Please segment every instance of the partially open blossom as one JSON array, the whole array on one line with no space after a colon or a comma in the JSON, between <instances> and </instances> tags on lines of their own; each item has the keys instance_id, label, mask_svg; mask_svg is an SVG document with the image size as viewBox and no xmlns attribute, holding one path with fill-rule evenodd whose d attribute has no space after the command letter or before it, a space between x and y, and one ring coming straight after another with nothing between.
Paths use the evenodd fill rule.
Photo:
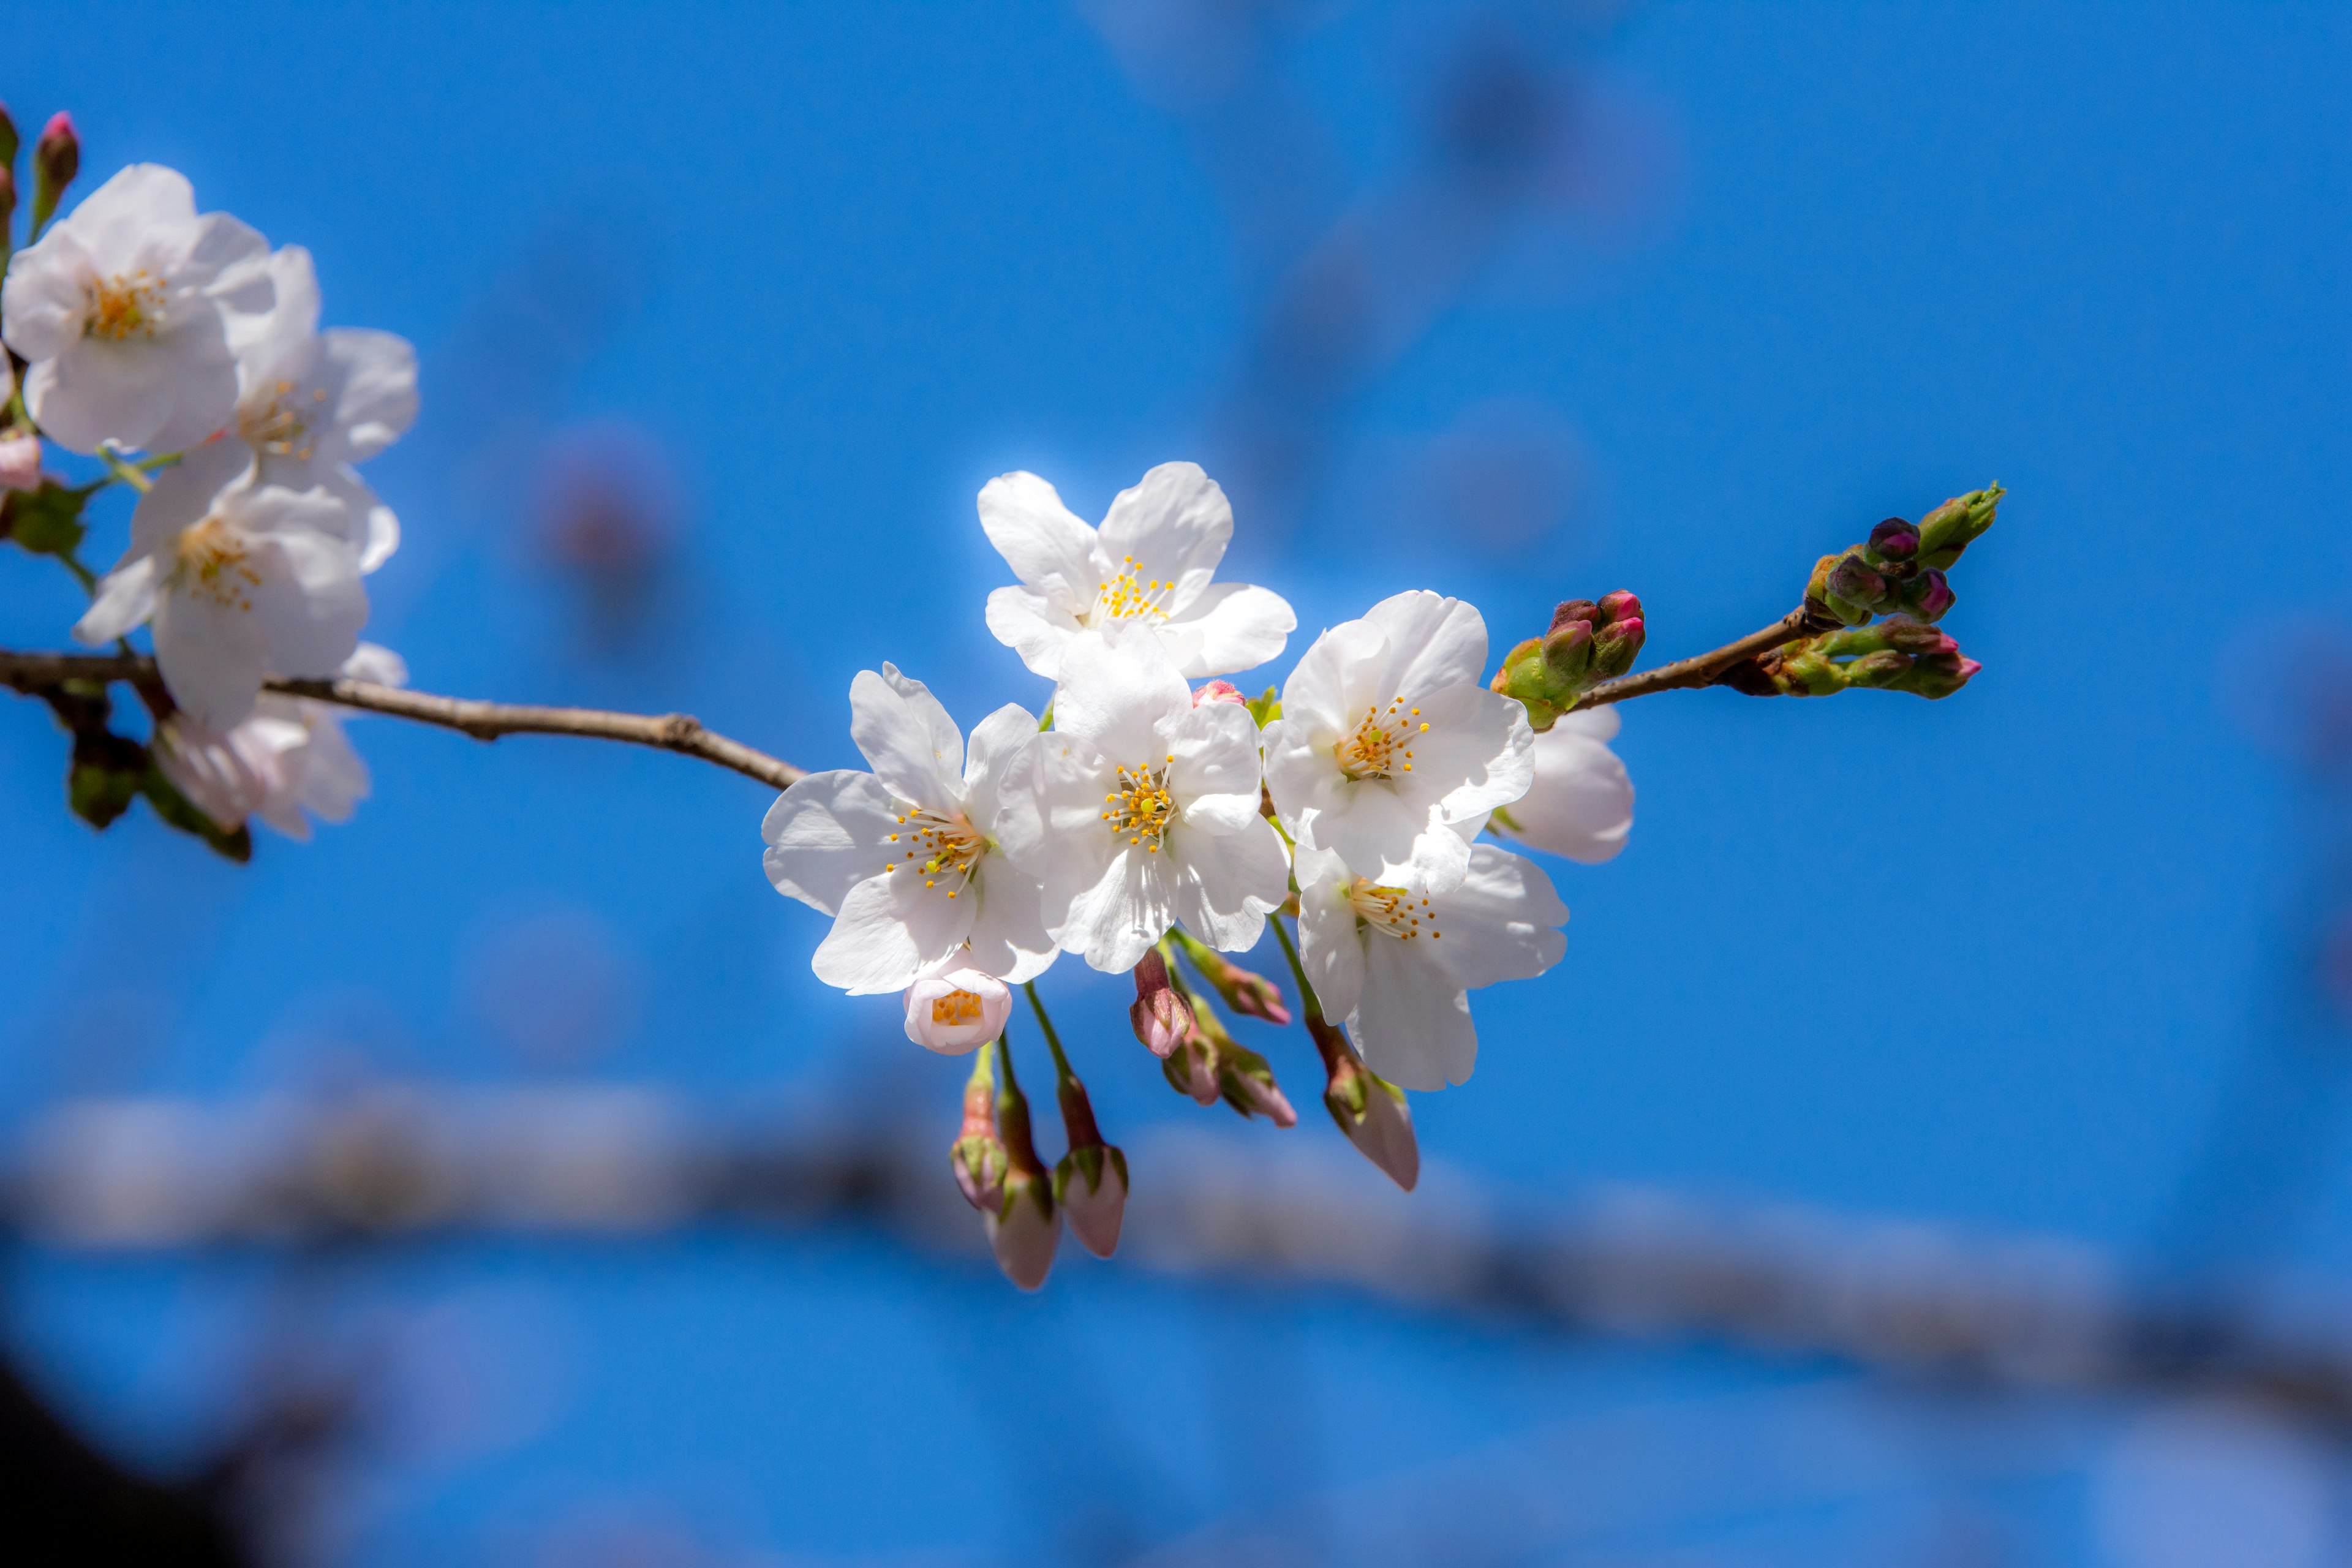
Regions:
<instances>
[{"instance_id":1,"label":"partially open blossom","mask_svg":"<svg viewBox=\"0 0 2352 1568\"><path fill-rule=\"evenodd\" d=\"M1478 1048L1465 993L1487 984L1541 974L1564 954L1566 910L1542 870L1525 858L1484 843L1470 847L1466 877L1448 892L1424 893L1380 883L1353 872L1339 855L1301 845L1295 864L1300 892L1299 926L1304 968L1328 1017L1343 1019L1369 1067L1405 1089L1433 1089L1468 1079Z\"/></svg>"},{"instance_id":2,"label":"partially open blossom","mask_svg":"<svg viewBox=\"0 0 2352 1568\"><path fill-rule=\"evenodd\" d=\"M160 164L137 164L119 173L11 261L0 296L0 336L29 363L23 388L26 407L46 434L71 451L93 454L103 442L168 451L192 447L229 423L238 395L235 344L252 319L269 310L273 296L266 242L258 233L225 214L198 215L188 180Z\"/></svg>"},{"instance_id":3,"label":"partially open blossom","mask_svg":"<svg viewBox=\"0 0 2352 1568\"><path fill-rule=\"evenodd\" d=\"M1001 979L961 963L961 953L953 953L917 978L905 991L906 1033L909 1039L942 1055L960 1055L989 1043L1003 1033L1011 1007L1011 992Z\"/></svg>"},{"instance_id":4,"label":"partially open blossom","mask_svg":"<svg viewBox=\"0 0 2352 1568\"><path fill-rule=\"evenodd\" d=\"M1173 987L1165 959L1157 948L1145 951L1132 970L1139 995L1130 1005L1130 1022L1139 1041L1157 1057L1165 1058L1190 1036L1194 1025L1191 1006Z\"/></svg>"},{"instance_id":5,"label":"partially open blossom","mask_svg":"<svg viewBox=\"0 0 2352 1568\"><path fill-rule=\"evenodd\" d=\"M1468 846L1461 827L1522 796L1533 778L1532 735L1524 706L1480 683L1487 647L1485 624L1475 606L1420 590L1400 594L1318 637L1284 685L1281 717L1265 730L1266 785L1281 821L1298 843L1332 851L1377 882L1439 892L1459 884L1468 869Z\"/></svg>"},{"instance_id":6,"label":"partially open blossom","mask_svg":"<svg viewBox=\"0 0 2352 1568\"><path fill-rule=\"evenodd\" d=\"M371 789L370 773L343 731L343 721L352 710L314 700L264 694L246 719L224 732L209 728L185 711L174 711L158 726L152 751L158 766L187 799L226 833L254 816L289 838L307 840L312 832L307 813L329 823L345 823ZM394 687L406 683L405 666L396 654L377 645L362 643L337 674Z\"/></svg>"},{"instance_id":7,"label":"partially open blossom","mask_svg":"<svg viewBox=\"0 0 2352 1568\"><path fill-rule=\"evenodd\" d=\"M1247 700L1241 691L1229 681L1218 679L1206 682L1194 690L1192 700L1195 706L1216 702L1246 705Z\"/></svg>"},{"instance_id":8,"label":"partially open blossom","mask_svg":"<svg viewBox=\"0 0 2352 1568\"><path fill-rule=\"evenodd\" d=\"M1534 737L1535 779L1525 796L1496 811L1491 826L1525 844L1588 864L1607 861L1623 849L1632 827L1634 793L1623 763L1607 743L1617 734L1621 721L1614 705L1564 713L1548 731Z\"/></svg>"},{"instance_id":9,"label":"partially open blossom","mask_svg":"<svg viewBox=\"0 0 2352 1568\"><path fill-rule=\"evenodd\" d=\"M1232 510L1222 489L1194 463L1160 464L1115 499L1098 531L1069 512L1052 486L1034 474L1015 471L992 480L981 491L978 508L984 531L1021 582L990 594L986 625L1033 671L1050 679L1061 679L1066 649L1081 632L1138 626L1160 642L1184 678L1198 679L1250 668L1278 656L1297 622L1288 603L1264 587L1212 582L1233 531Z\"/></svg>"},{"instance_id":10,"label":"partially open blossom","mask_svg":"<svg viewBox=\"0 0 2352 1568\"><path fill-rule=\"evenodd\" d=\"M388 332L346 327L320 331L320 296L310 253L290 245L271 255L268 267L275 288L275 305L239 341L236 433L252 450L262 479L297 489L322 488L348 509L347 536L360 556L362 571L373 571L394 552L399 538L397 520L352 467L384 450L412 426L418 407L415 352L406 340Z\"/></svg>"},{"instance_id":11,"label":"partially open blossom","mask_svg":"<svg viewBox=\"0 0 2352 1568\"><path fill-rule=\"evenodd\" d=\"M1008 766L1036 737L1036 718L1013 704L999 709L973 729L968 753L963 736L929 689L887 663L880 673L863 671L851 685L852 737L874 771L837 770L809 774L787 789L764 818L765 868L776 889L835 917L835 925L813 957L818 978L858 995L905 989L930 966L956 954L962 965L1017 984L1043 972L1057 954L1041 910L1037 879L998 851L1000 794Z\"/></svg>"},{"instance_id":12,"label":"partially open blossom","mask_svg":"<svg viewBox=\"0 0 2352 1568\"><path fill-rule=\"evenodd\" d=\"M158 669L175 703L214 731L227 731L253 711L265 677L331 677L354 651L369 609L356 553L341 535L342 509L323 491L252 483L240 455L215 446L162 473L132 513L131 549L99 585L93 605L72 630L76 639L93 646L110 643L152 617Z\"/></svg>"},{"instance_id":13,"label":"partially open blossom","mask_svg":"<svg viewBox=\"0 0 2352 1568\"><path fill-rule=\"evenodd\" d=\"M1114 638L1088 631L1070 642L1055 700L1055 728L1021 754L1008 773L999 828L1005 853L1044 885L1046 914L1062 946L1105 973L1130 971L1178 919L1213 948L1243 952L1257 943L1266 916L1288 897L1288 869L1281 838L1259 813L1260 773L1256 725L1244 707L1218 703L1195 708L1186 683L1159 640L1131 628Z\"/></svg>"}]
</instances>

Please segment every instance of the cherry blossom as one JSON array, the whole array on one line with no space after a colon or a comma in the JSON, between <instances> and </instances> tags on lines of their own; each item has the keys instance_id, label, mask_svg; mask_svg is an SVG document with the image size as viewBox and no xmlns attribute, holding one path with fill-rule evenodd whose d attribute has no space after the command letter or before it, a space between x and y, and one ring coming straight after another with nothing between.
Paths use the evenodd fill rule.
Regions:
<instances>
[{"instance_id":1,"label":"cherry blossom","mask_svg":"<svg viewBox=\"0 0 2352 1568\"><path fill-rule=\"evenodd\" d=\"M246 719L225 732L213 730L185 712L173 712L157 729L153 751L158 766L180 791L222 830L231 832L254 816L289 837L306 841L312 833L307 813L335 825L346 822L371 790L371 775L341 728L348 710L319 701L264 694ZM407 668L397 654L376 644L362 643L338 674L393 687L405 684Z\"/></svg>"},{"instance_id":2,"label":"cherry blossom","mask_svg":"<svg viewBox=\"0 0 2352 1568\"><path fill-rule=\"evenodd\" d=\"M982 526L1021 582L991 593L985 615L990 631L1042 677L1059 679L1066 650L1081 632L1134 626L1148 628L1186 679L1199 679L1248 669L1279 656L1297 621L1287 602L1264 587L1212 582L1233 531L1232 510L1221 488L1194 463L1161 463L1115 499L1098 531L1066 510L1053 486L1032 473L1013 472L990 481L978 497Z\"/></svg>"},{"instance_id":3,"label":"cherry blossom","mask_svg":"<svg viewBox=\"0 0 2352 1568\"><path fill-rule=\"evenodd\" d=\"M1258 731L1246 708L1223 702L1194 706L1191 690L1160 640L1143 628L1125 628L1112 637L1089 630L1069 642L1054 702L1055 724L1008 771L1000 830L1005 853L1044 884L1047 922L1063 947L1103 972L1129 972L1178 920L1213 948L1241 952L1256 944L1267 915L1288 896L1287 864L1280 837L1260 815Z\"/></svg>"},{"instance_id":4,"label":"cherry blossom","mask_svg":"<svg viewBox=\"0 0 2352 1568\"><path fill-rule=\"evenodd\" d=\"M874 771L836 770L809 774L782 794L764 818L765 868L777 890L835 918L813 959L818 978L857 995L900 991L951 954L967 967L1016 984L1043 972L1057 954L1040 908L1038 880L999 850L997 837L1007 771L1036 739L1037 719L1015 704L1000 708L973 729L968 754L963 736L929 689L885 663L880 673L862 671L851 685L852 737Z\"/></svg>"},{"instance_id":5,"label":"cherry blossom","mask_svg":"<svg viewBox=\"0 0 2352 1568\"><path fill-rule=\"evenodd\" d=\"M357 554L342 536L343 511L327 492L253 482L241 455L216 443L161 474L132 512L131 549L98 586L95 601L72 631L77 639L94 646L112 641L152 617L157 665L175 703L215 733L229 731L253 710L267 676L324 678L353 654L369 609Z\"/></svg>"},{"instance_id":6,"label":"cherry blossom","mask_svg":"<svg viewBox=\"0 0 2352 1568\"><path fill-rule=\"evenodd\" d=\"M1432 592L1412 591L1382 600L1361 618L1325 631L1300 660L1282 691L1282 716L1265 731L1266 785L1283 825L1298 842L1333 851L1376 881L1434 892L1456 887L1469 871L1467 837L1491 810L1524 795L1534 775L1533 736L1523 705L1480 684L1488 644L1484 622L1475 606Z\"/></svg>"},{"instance_id":7,"label":"cherry blossom","mask_svg":"<svg viewBox=\"0 0 2352 1568\"><path fill-rule=\"evenodd\" d=\"M1624 765L1607 743L1617 734L1621 721L1615 708L1611 706L1566 713L1534 741L1535 777L1527 794L1496 812L1489 826L1528 846L1586 863L1604 862L1623 850L1632 826L1634 793Z\"/></svg>"},{"instance_id":8,"label":"cherry blossom","mask_svg":"<svg viewBox=\"0 0 2352 1568\"><path fill-rule=\"evenodd\" d=\"M192 186L183 174L158 164L135 164L118 173L11 261L0 294L0 336L29 363L23 388L26 407L46 435L71 451L94 454L102 443L167 451L189 447L222 428L231 418L238 395L236 345L273 302L267 242L257 232L225 214L197 215Z\"/></svg>"},{"instance_id":9,"label":"cherry blossom","mask_svg":"<svg viewBox=\"0 0 2352 1568\"><path fill-rule=\"evenodd\" d=\"M1326 1016L1342 1019L1368 1067L1394 1084L1409 1089L1434 1089L1469 1079L1478 1048L1466 994L1470 989L1543 973L1564 955L1566 910L1541 868L1489 843L1468 846L1466 876L1451 889L1433 894L1381 883L1355 872L1335 853L1301 844L1296 853L1302 961Z\"/></svg>"}]
</instances>

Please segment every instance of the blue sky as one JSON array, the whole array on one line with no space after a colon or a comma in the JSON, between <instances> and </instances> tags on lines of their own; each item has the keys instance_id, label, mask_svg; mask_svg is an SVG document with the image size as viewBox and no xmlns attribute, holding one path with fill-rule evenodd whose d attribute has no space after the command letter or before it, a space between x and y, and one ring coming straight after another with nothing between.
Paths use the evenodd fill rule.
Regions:
<instances>
[{"instance_id":1,"label":"blue sky","mask_svg":"<svg viewBox=\"0 0 2352 1568\"><path fill-rule=\"evenodd\" d=\"M1710 647L1786 610L1815 555L1993 479L2011 499L1959 572L1952 629L1986 671L1947 703L1862 693L1819 704L1674 693L1628 707L1621 746L1641 795L1632 847L1606 868L1556 868L1574 920L1554 974L1480 996L1477 1077L1415 1105L1425 1154L1521 1189L1640 1182L2137 1244L2155 1229L2294 932L2315 826L2246 710L2283 662L2268 626L2341 616L2352 377L2345 21L2325 7L1658 5L1553 43L1617 193L1517 221L1344 407L1328 463L1294 517L1239 515L1235 568L1291 597L1309 635L1411 585L1471 597L1502 644L1539 629L1552 600L1630 586L1644 596L1654 659ZM420 345L425 413L371 475L406 524L373 623L429 690L692 711L807 766L845 764L848 679L887 658L933 684L961 718L1044 694L978 618L1003 571L975 527L973 494L1006 468L1043 472L1088 517L1154 461L1216 455L1264 279L1228 126L1135 69L1077 7L975 6L260 6L72 5L20 20L0 89L26 125L70 107L92 178L137 159L180 166L203 199L316 254L331 322L390 328ZM18 916L0 960L0 1103L19 1117L64 1091L245 1092L363 1058L377 1070L487 1079L551 1070L666 1080L715 1097L842 1079L901 1042L887 1004L825 994L805 971L820 927L758 873L759 786L666 756L359 724L377 789L353 824L226 868L138 815L96 837L61 809L62 742L36 704L0 714L0 798ZM486 1562L604 1489L702 1520L723 1543L853 1558L966 1549L1012 1559L1049 1535L1013 1489L972 1474L998 1385L958 1367L992 1335L1024 1369L1077 1336L1162 1477L1221 1428L1210 1368L1263 1339L1306 1401L1311 1447L1138 1506L1150 1531L1174 1531L1267 1487L1285 1495L1457 1455L1570 1410L1752 1374L1486 1338L1347 1307L1172 1291L1117 1269L1073 1268L1036 1304L845 1240L786 1248L702 1241L656 1258L457 1249L345 1285L360 1301L467 1303L563 1364L532 1435L475 1458L387 1468L356 1531L359 1562L433 1547ZM261 1288L251 1271L32 1258L13 1301L55 1383L112 1431L150 1436L202 1413L208 1364ZM1470 12L1380 5L1316 6L1273 28L1286 109L1320 126L1298 184L1300 224L1410 184L1431 68ZM545 444L620 420L660 444L679 476L678 533L645 634L618 655L583 656L580 599L534 553L522 466ZM629 1007L584 1067L520 1063L478 1005L487 952L550 920L594 931ZM1500 409L1559 437L1577 477L1562 515L1498 548L1414 510L1413 457ZM1194 1116L1126 1042L1122 988L1059 966L1049 986L1105 1112L1128 1129ZM9 647L60 645L74 589L19 558L0 616ZM2352 1261L2352 1187L2331 1152L2297 1258L2327 1274ZM957 1076L909 1076L949 1132ZM1303 1089L1312 1058L1267 1044Z\"/></svg>"}]
</instances>

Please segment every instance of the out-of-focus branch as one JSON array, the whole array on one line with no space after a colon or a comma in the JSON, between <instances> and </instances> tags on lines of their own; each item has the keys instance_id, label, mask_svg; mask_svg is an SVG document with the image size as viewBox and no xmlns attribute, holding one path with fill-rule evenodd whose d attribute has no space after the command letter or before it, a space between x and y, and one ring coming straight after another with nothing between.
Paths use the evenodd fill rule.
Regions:
<instances>
[{"instance_id":1,"label":"out-of-focus branch","mask_svg":"<svg viewBox=\"0 0 2352 1568\"><path fill-rule=\"evenodd\" d=\"M1665 690L1707 687L1716 684L1724 671L1746 659L1756 658L1814 631L1825 629L1807 606L1801 605L1771 625L1717 649L1600 683L1582 695L1577 704L1579 710L1601 706Z\"/></svg>"},{"instance_id":2,"label":"out-of-focus branch","mask_svg":"<svg viewBox=\"0 0 2352 1568\"><path fill-rule=\"evenodd\" d=\"M444 697L352 679L271 679L268 690L455 730L486 742L514 734L566 735L642 745L695 756L782 790L802 777L805 770L710 731L688 714L645 715L587 709L510 704ZM163 689L152 658L144 655L26 653L0 650L0 683L29 695L56 690L76 681L101 684L127 681L151 695Z\"/></svg>"}]
</instances>

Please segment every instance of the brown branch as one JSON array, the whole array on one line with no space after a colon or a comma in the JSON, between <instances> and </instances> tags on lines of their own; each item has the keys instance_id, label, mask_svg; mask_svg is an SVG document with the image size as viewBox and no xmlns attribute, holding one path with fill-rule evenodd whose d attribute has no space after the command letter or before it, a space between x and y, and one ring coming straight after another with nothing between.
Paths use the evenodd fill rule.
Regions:
<instances>
[{"instance_id":1,"label":"brown branch","mask_svg":"<svg viewBox=\"0 0 2352 1568\"><path fill-rule=\"evenodd\" d=\"M509 704L450 698L351 679L271 679L268 690L455 730L485 742L520 733L566 735L637 744L698 757L782 790L803 776L804 770L707 729L686 714L644 715L596 710ZM152 658L131 654L22 653L0 650L0 683L29 695L57 689L70 682L129 682L145 690L162 689Z\"/></svg>"},{"instance_id":2,"label":"brown branch","mask_svg":"<svg viewBox=\"0 0 2352 1568\"><path fill-rule=\"evenodd\" d=\"M1715 650L1605 681L1589 689L1575 704L1580 710L1667 690L1707 687L1716 684L1724 671L1746 659L1755 658L1822 628L1808 605L1801 605L1770 626Z\"/></svg>"}]
</instances>

